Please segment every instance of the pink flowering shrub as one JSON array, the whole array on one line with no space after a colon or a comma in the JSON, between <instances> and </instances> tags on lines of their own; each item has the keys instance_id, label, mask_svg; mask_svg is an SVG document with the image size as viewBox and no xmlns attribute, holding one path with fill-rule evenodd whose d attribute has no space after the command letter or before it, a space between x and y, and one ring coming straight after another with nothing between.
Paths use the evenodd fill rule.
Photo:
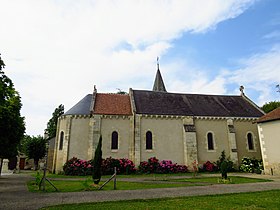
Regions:
<instances>
[{"instance_id":1,"label":"pink flowering shrub","mask_svg":"<svg viewBox=\"0 0 280 210\"><path fill-rule=\"evenodd\" d=\"M216 164L212 163L209 161L208 161L204 163L201 169L202 171L213 172L218 170L218 168Z\"/></svg>"},{"instance_id":2,"label":"pink flowering shrub","mask_svg":"<svg viewBox=\"0 0 280 210\"><path fill-rule=\"evenodd\" d=\"M141 162L137 170L141 173L183 173L188 172L187 166L183 165L178 165L170 160L165 160L159 161L156 157L152 157L145 161ZM109 158L103 159L101 169L103 175L113 175L115 166L117 170L117 174L131 174L137 172L134 163L130 160L126 158L117 159L110 157ZM81 160L75 157L73 157L64 164L63 168L65 175L79 175L77 176L91 175L94 169L93 160L85 161L87 160Z\"/></svg>"},{"instance_id":3,"label":"pink flowering shrub","mask_svg":"<svg viewBox=\"0 0 280 210\"><path fill-rule=\"evenodd\" d=\"M149 159L147 160L149 161L144 161L140 163L139 170L139 172L144 173L184 173L188 171L187 166L183 165L177 165L176 163L172 163L172 161L170 160L163 160L159 162L159 161L157 158L153 157Z\"/></svg>"},{"instance_id":4,"label":"pink flowering shrub","mask_svg":"<svg viewBox=\"0 0 280 210\"><path fill-rule=\"evenodd\" d=\"M177 163L172 163L172 161L170 160L162 160L159 164L159 166L157 170L158 173L186 173L188 171L187 166L183 165L177 165Z\"/></svg>"},{"instance_id":5,"label":"pink flowering shrub","mask_svg":"<svg viewBox=\"0 0 280 210\"><path fill-rule=\"evenodd\" d=\"M130 160L126 158L116 159L110 157L103 160L102 165L102 174L105 175L110 175L114 173L114 168L115 166L117 170L117 174L130 174L135 173L136 170L135 167L134 163Z\"/></svg>"},{"instance_id":6,"label":"pink flowering shrub","mask_svg":"<svg viewBox=\"0 0 280 210\"><path fill-rule=\"evenodd\" d=\"M135 173L136 169L134 163L130 160L125 158L119 159L115 159L111 157L102 160L102 174L105 175L112 175L114 172L114 167L116 167L118 175L119 174L130 174ZM65 175L76 175L81 176L88 175L92 175L94 168L93 164L93 160L85 161L87 160L81 160L75 157L73 157L73 158L69 160L64 164L63 169Z\"/></svg>"},{"instance_id":7,"label":"pink flowering shrub","mask_svg":"<svg viewBox=\"0 0 280 210\"><path fill-rule=\"evenodd\" d=\"M142 173L156 173L157 170L159 166L159 161L156 157L152 157L147 160L149 161L146 161L140 162L140 164L138 168L139 172Z\"/></svg>"},{"instance_id":8,"label":"pink flowering shrub","mask_svg":"<svg viewBox=\"0 0 280 210\"><path fill-rule=\"evenodd\" d=\"M93 166L90 161L82 160L79 159L75 157L73 157L65 163L63 167L63 172L64 170L65 175L76 175L80 176L91 175L93 170Z\"/></svg>"}]
</instances>

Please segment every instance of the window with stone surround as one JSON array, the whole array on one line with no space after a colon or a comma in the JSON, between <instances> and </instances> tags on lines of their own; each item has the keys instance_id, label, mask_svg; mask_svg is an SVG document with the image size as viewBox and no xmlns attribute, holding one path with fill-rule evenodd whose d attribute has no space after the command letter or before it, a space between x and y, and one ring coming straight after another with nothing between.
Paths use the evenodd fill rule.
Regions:
<instances>
[{"instance_id":1,"label":"window with stone surround","mask_svg":"<svg viewBox=\"0 0 280 210\"><path fill-rule=\"evenodd\" d=\"M111 149L113 150L117 150L118 148L118 132L114 131L113 133L112 131L111 145Z\"/></svg>"},{"instance_id":2,"label":"window with stone surround","mask_svg":"<svg viewBox=\"0 0 280 210\"><path fill-rule=\"evenodd\" d=\"M62 150L63 148L64 134L64 133L62 130L60 133L60 137L59 150Z\"/></svg>"},{"instance_id":3,"label":"window with stone surround","mask_svg":"<svg viewBox=\"0 0 280 210\"><path fill-rule=\"evenodd\" d=\"M214 144L213 133L212 132L208 132L207 135L207 140L208 150L214 150Z\"/></svg>"},{"instance_id":4,"label":"window with stone surround","mask_svg":"<svg viewBox=\"0 0 280 210\"><path fill-rule=\"evenodd\" d=\"M153 148L152 136L152 132L151 131L147 131L146 134L146 150L152 150Z\"/></svg>"},{"instance_id":5,"label":"window with stone surround","mask_svg":"<svg viewBox=\"0 0 280 210\"><path fill-rule=\"evenodd\" d=\"M247 139L248 149L250 150L254 150L254 142L252 133L249 132L247 135Z\"/></svg>"}]
</instances>

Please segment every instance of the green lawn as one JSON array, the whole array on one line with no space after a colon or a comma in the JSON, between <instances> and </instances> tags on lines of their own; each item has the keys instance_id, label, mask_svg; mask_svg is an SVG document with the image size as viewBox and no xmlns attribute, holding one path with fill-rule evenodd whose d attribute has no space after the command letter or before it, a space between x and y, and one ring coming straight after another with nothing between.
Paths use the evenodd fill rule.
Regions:
<instances>
[{"instance_id":1,"label":"green lawn","mask_svg":"<svg viewBox=\"0 0 280 210\"><path fill-rule=\"evenodd\" d=\"M163 183L151 182L153 183L147 182L133 182L117 181L117 190L132 190L141 189L162 188L182 187L191 186L198 186L203 184L189 183L169 183L167 182ZM93 183L92 182L88 182L88 184L85 184L85 181L74 181L62 180L64 181L58 180L55 180L51 181L59 191L60 192L71 192L88 191L86 190L92 191L97 190L97 188L93 186L89 186ZM40 192L37 185L36 186L35 181L31 181L27 183L29 191L34 192ZM113 183L111 180L102 190L113 190ZM46 184L46 192L55 192L55 190L47 181ZM100 187L103 183L104 182L100 182Z\"/></svg>"},{"instance_id":2,"label":"green lawn","mask_svg":"<svg viewBox=\"0 0 280 210\"><path fill-rule=\"evenodd\" d=\"M117 180L117 190L132 190L141 189L162 188L183 187L190 186L209 185L214 184L218 184L219 177L201 177L178 179L168 179L165 177L160 177L156 179L150 177L150 181L135 182L131 181L123 181ZM97 190L97 188L92 186L92 182L91 178L84 178L84 180L52 180L51 182L57 187L60 192L75 192L89 190ZM269 180L248 178L235 176L234 177L230 177L232 181L228 183L232 184L247 183L258 182L271 181ZM37 185L36 185L35 180L28 182L28 187L29 191L34 192L40 192ZM55 192L55 189L46 181L46 192ZM113 190L113 183L111 180L102 190ZM102 185L103 181L99 184Z\"/></svg>"},{"instance_id":3,"label":"green lawn","mask_svg":"<svg viewBox=\"0 0 280 210\"><path fill-rule=\"evenodd\" d=\"M165 177L182 176L190 176L190 178L193 174L188 172L188 173L166 174L139 174L121 175L117 175L118 178L143 178L148 177L146 178L154 177L158 178L159 177ZM72 178L88 178L92 177L91 175L87 176L73 176L61 174L57 174L47 173L47 177L50 178L65 178L63 179ZM107 179L112 176L110 175L103 175L102 178ZM34 177L35 177L37 172L33 172L31 175ZM43 172L41 170L40 175L41 176L43 176ZM204 174L203 172L202 174Z\"/></svg>"},{"instance_id":4,"label":"green lawn","mask_svg":"<svg viewBox=\"0 0 280 210\"><path fill-rule=\"evenodd\" d=\"M143 209L147 210L158 209L213 209L270 209L280 209L280 190L273 190L269 191L246 193L232 194L220 195L202 196L188 197L172 198L137 200L109 202L79 204L61 205L52 207L44 208L45 209L53 210L58 209L62 210L65 209L69 210L78 209L88 210L97 209Z\"/></svg>"},{"instance_id":5,"label":"green lawn","mask_svg":"<svg viewBox=\"0 0 280 210\"><path fill-rule=\"evenodd\" d=\"M193 183L209 183L216 184L219 182L221 182L221 178L219 177L195 177L197 178L193 178L175 179L174 181L182 182ZM236 176L229 176L230 180L226 183L231 184L239 184L246 183L263 182L268 182L272 180L265 179L251 178Z\"/></svg>"}]
</instances>

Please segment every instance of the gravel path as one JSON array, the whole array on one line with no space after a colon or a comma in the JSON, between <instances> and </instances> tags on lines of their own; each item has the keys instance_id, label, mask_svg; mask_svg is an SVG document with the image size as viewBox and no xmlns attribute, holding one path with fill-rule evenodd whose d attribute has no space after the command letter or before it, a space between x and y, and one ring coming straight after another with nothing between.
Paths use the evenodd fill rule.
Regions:
<instances>
[{"instance_id":1,"label":"gravel path","mask_svg":"<svg viewBox=\"0 0 280 210\"><path fill-rule=\"evenodd\" d=\"M148 189L142 190L127 190L105 191L78 192L58 193L32 193L27 190L26 182L34 178L27 174L14 174L0 177L0 209L10 209L15 210L19 209L22 210L26 209L30 210L52 205L60 204L105 201L125 200L158 198L171 197L194 196L200 195L221 194L232 193L261 191L275 189L280 189L280 177L261 175L243 175L245 176L257 178L273 179L273 182L264 182L245 184L237 184L229 185L217 184L205 186L197 186L173 188Z\"/></svg>"}]
</instances>

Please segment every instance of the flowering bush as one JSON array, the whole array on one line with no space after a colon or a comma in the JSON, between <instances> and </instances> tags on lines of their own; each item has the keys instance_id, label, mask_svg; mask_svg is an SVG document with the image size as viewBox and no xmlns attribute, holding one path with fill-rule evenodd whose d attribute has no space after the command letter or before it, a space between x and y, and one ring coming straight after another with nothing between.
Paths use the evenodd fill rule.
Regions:
<instances>
[{"instance_id":1,"label":"flowering bush","mask_svg":"<svg viewBox=\"0 0 280 210\"><path fill-rule=\"evenodd\" d=\"M119 159L115 159L111 157L110 157L103 160L102 165L102 174L105 175L110 175L114 173L114 167L116 167L118 175L119 174L131 174L135 172L136 171L134 163L130 160L126 158Z\"/></svg>"},{"instance_id":2,"label":"flowering bush","mask_svg":"<svg viewBox=\"0 0 280 210\"><path fill-rule=\"evenodd\" d=\"M125 158L119 159L115 159L111 157L102 160L102 166L101 170L103 175L112 175L114 172L114 167L118 168L117 169L117 173L120 174L130 174L135 172L136 171L134 163L130 160ZM92 175L94 168L93 164L93 160L85 161L87 160L81 160L75 157L73 157L73 158L69 160L64 164L63 169L65 175Z\"/></svg>"},{"instance_id":3,"label":"flowering bush","mask_svg":"<svg viewBox=\"0 0 280 210\"><path fill-rule=\"evenodd\" d=\"M187 166L183 165L178 165L175 163L174 165L171 160L162 160L159 164L159 166L157 170L158 173L183 173L187 172Z\"/></svg>"},{"instance_id":4,"label":"flowering bush","mask_svg":"<svg viewBox=\"0 0 280 210\"><path fill-rule=\"evenodd\" d=\"M93 166L90 161L81 160L75 157L73 157L73 158L69 160L65 163L63 167L63 172L64 170L65 175L77 175L82 176L87 175L91 175L93 170Z\"/></svg>"},{"instance_id":5,"label":"flowering bush","mask_svg":"<svg viewBox=\"0 0 280 210\"><path fill-rule=\"evenodd\" d=\"M162 160L160 163L159 160L157 158L153 157L151 158L149 158L148 161L144 161L140 163L139 168L139 172L144 173L184 173L188 171L187 166L183 165L181 165L173 164L171 160Z\"/></svg>"},{"instance_id":6,"label":"flowering bush","mask_svg":"<svg viewBox=\"0 0 280 210\"><path fill-rule=\"evenodd\" d=\"M204 163L201 169L202 171L213 172L218 170L218 168L216 164L212 163L209 161L208 161Z\"/></svg>"},{"instance_id":7,"label":"flowering bush","mask_svg":"<svg viewBox=\"0 0 280 210\"><path fill-rule=\"evenodd\" d=\"M139 166L139 172L142 173L184 173L188 171L187 166L183 165L178 165L170 160L165 160L159 161L156 157L152 157L145 161L141 162ZM131 174L137 172L134 163L130 160L126 158L117 159L110 157L109 158L103 159L101 169L103 175L112 175L114 172L114 167L116 167L118 174ZM94 168L93 164L93 160L85 161L87 160L81 160L75 157L69 160L64 164L63 169L65 175L92 175Z\"/></svg>"},{"instance_id":8,"label":"flowering bush","mask_svg":"<svg viewBox=\"0 0 280 210\"><path fill-rule=\"evenodd\" d=\"M156 157L152 157L148 159L148 163L147 161L140 162L140 164L138 168L139 170L139 172L144 173L154 173L156 172L159 165L159 161Z\"/></svg>"},{"instance_id":9,"label":"flowering bush","mask_svg":"<svg viewBox=\"0 0 280 210\"><path fill-rule=\"evenodd\" d=\"M241 162L241 164L239 168L240 171L246 172L257 173L261 173L262 168L263 170L262 160L258 160L254 158L252 158L244 157Z\"/></svg>"},{"instance_id":10,"label":"flowering bush","mask_svg":"<svg viewBox=\"0 0 280 210\"><path fill-rule=\"evenodd\" d=\"M135 173L136 169L134 163L130 160L126 158L121 158L123 159L119 159L120 163L119 173L124 174L128 174Z\"/></svg>"}]
</instances>

